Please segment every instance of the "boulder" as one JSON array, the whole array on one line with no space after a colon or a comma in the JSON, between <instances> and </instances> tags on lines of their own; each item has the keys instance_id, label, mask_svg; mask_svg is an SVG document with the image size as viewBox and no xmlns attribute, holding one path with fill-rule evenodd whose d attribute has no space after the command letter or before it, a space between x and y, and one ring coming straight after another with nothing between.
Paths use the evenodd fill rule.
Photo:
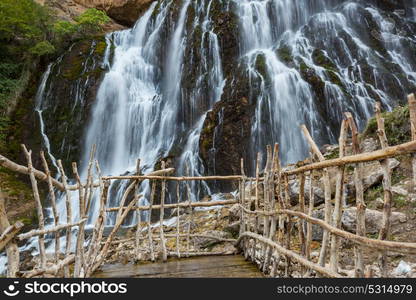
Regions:
<instances>
[{"instance_id":1,"label":"boulder","mask_svg":"<svg viewBox=\"0 0 416 300\"><path fill-rule=\"evenodd\" d=\"M239 204L235 204L231 206L229 210L229 218L230 222L234 221L239 220L240 216L240 208Z\"/></svg>"},{"instance_id":2,"label":"boulder","mask_svg":"<svg viewBox=\"0 0 416 300\"><path fill-rule=\"evenodd\" d=\"M313 224L312 227L312 240L315 241L322 241L323 237L323 228L318 225ZM323 209L315 210L313 211L312 216L313 217L322 220L324 220L324 209L322 208Z\"/></svg>"},{"instance_id":3,"label":"boulder","mask_svg":"<svg viewBox=\"0 0 416 300\"><path fill-rule=\"evenodd\" d=\"M381 165L378 161L370 163L366 163L364 168L362 168L363 172L363 186L365 191L374 186L381 183L383 178L383 170ZM350 181L345 185L345 189L348 197L354 197L355 193L355 183L352 179L354 178L352 176ZM396 159L392 158L389 161L389 165L392 170L396 169L401 163Z\"/></svg>"},{"instance_id":4,"label":"boulder","mask_svg":"<svg viewBox=\"0 0 416 300\"><path fill-rule=\"evenodd\" d=\"M207 237L194 237L193 239L195 243L195 245L201 248L205 248L210 247L222 242L219 240ZM207 235L219 238L230 238L230 234L228 232L215 230L210 230L203 233L205 235Z\"/></svg>"},{"instance_id":5,"label":"boulder","mask_svg":"<svg viewBox=\"0 0 416 300\"><path fill-rule=\"evenodd\" d=\"M394 194L397 194L403 196L408 196L409 192L402 186L400 185L396 185L392 187L391 190Z\"/></svg>"},{"instance_id":6,"label":"boulder","mask_svg":"<svg viewBox=\"0 0 416 300\"><path fill-rule=\"evenodd\" d=\"M363 169L363 181L364 191L382 182L383 174L383 170L379 162L367 163ZM292 178L289 182L290 200L292 205L297 205L299 197L299 182L297 178ZM324 203L323 177L314 188L314 200L315 206ZM354 197L355 193L355 184L351 175L351 180L345 184L345 192L347 197ZM310 177L305 177L305 202L309 204L310 184ZM331 169L329 173L332 195L334 198L335 188L335 169ZM393 170L399 166L400 162L393 158L389 160L389 167ZM402 188L396 187L392 191L400 194L407 192Z\"/></svg>"},{"instance_id":7,"label":"boulder","mask_svg":"<svg viewBox=\"0 0 416 300\"><path fill-rule=\"evenodd\" d=\"M299 179L298 181L297 178L289 181L289 185L290 201L292 205L294 205L298 204L299 198L299 190L300 192ZM313 190L314 190L314 202L315 206L318 205L322 204L324 201L324 192L321 187L317 186L315 186ZM309 203L310 189L310 178L306 176L305 181L305 203Z\"/></svg>"},{"instance_id":8,"label":"boulder","mask_svg":"<svg viewBox=\"0 0 416 300\"><path fill-rule=\"evenodd\" d=\"M378 233L382 225L383 213L379 211L370 209L366 209L366 229L367 233L372 234ZM351 207L344 210L341 221L342 223L342 227L347 231L355 233L356 225L356 214L357 210L356 207ZM408 218L405 214L398 212L392 212L390 219L391 225L391 233L398 233L402 231L404 226L401 224L407 222Z\"/></svg>"},{"instance_id":9,"label":"boulder","mask_svg":"<svg viewBox=\"0 0 416 300\"><path fill-rule=\"evenodd\" d=\"M238 237L240 228L240 222L238 221L231 223L224 228L224 231L228 233L233 237Z\"/></svg>"}]
</instances>

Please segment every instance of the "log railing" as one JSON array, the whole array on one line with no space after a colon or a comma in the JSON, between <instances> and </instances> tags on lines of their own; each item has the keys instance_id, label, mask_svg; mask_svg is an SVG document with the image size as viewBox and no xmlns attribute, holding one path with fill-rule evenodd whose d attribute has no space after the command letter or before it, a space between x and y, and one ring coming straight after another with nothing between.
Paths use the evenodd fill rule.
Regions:
<instances>
[{"instance_id":1,"label":"log railing","mask_svg":"<svg viewBox=\"0 0 416 300\"><path fill-rule=\"evenodd\" d=\"M379 103L375 108L381 150L365 153L361 151L358 139L358 131L351 113L345 113L339 141L339 157L326 160L304 125L300 127L310 147L311 163L298 167L281 167L279 159L279 148L277 144L273 147L268 146L264 163L259 153L256 159L255 177L246 176L244 160L241 160L241 175L221 176L173 176L175 169L166 167L163 161L161 170L142 175L139 159L134 174L123 176L102 176L99 163L94 159L95 147L91 150L85 179L81 180L76 163L72 164L73 181L68 179L61 161L57 161L60 176L52 177L46 158L41 152L42 171L35 169L32 163L32 152L22 145L28 166L21 166L0 155L0 166L29 176L32 187L38 218L38 228L22 234L22 223L9 224L5 210L3 195L0 190L0 252L5 248L8 259L8 276L34 277L48 275L66 277L89 277L105 262L112 245L129 241L134 243L134 261L147 260L156 261L159 256L164 262L170 257L188 257L200 255L221 255L229 252L206 252L197 250L192 245L195 238L205 238L227 243L233 243L241 249L246 258L258 262L263 272L272 276L310 276L343 277L339 259L340 238L351 242L355 249L354 273L356 277L364 276L368 262L364 260L363 249L368 248L378 252L382 277L387 275L388 252L395 252L407 255L416 255L416 243L389 241L391 206L392 200L390 158L409 153L412 157L413 181L416 182L416 101L414 95L409 95L409 105L412 141L389 147ZM366 163L379 161L382 167L384 196L383 219L378 239L367 237L365 225L366 204L364 200L363 173ZM227 207L233 205L239 206L239 239L221 238L198 232L194 225L196 221L196 208L220 206ZM190 181L235 181L239 187L235 198L227 200L192 202ZM346 171L351 165L354 169L353 180L357 218L356 233L347 232L341 228L341 218L345 205L345 181ZM20 265L19 251L16 242L36 237L39 250L39 263L30 271L19 271ZM116 180L127 180L129 184L116 207L109 207L108 200L111 183ZM44 210L38 186L39 180L47 184L53 220L52 224L45 224ZM115 240L117 233L129 214L135 214L134 236L127 239ZM318 180L317 176L321 179L324 199L323 220L313 217ZM323 236L318 255L312 256L312 224L323 229ZM92 230L87 234L85 228L93 201L99 206L98 217L91 226ZM62 194L65 202L65 220L58 213L56 206L58 192ZM165 232L166 210L173 210L175 225ZM298 188L297 205L292 205L291 185L294 181ZM52 255L48 253L45 244L45 237L53 238L55 244ZM140 185L147 180L151 186L149 195L140 195ZM109 234L104 234L109 213L116 216ZM167 203L167 191L175 193L177 203ZM152 212L158 212L158 221L152 224ZM330 171L335 170L335 184L331 184ZM75 220L74 204L79 218ZM65 242L65 250L60 245L63 238ZM346 147L351 140L351 147Z\"/></svg>"},{"instance_id":2,"label":"log railing","mask_svg":"<svg viewBox=\"0 0 416 300\"><path fill-rule=\"evenodd\" d=\"M75 184L70 184L61 161L57 161L60 176L52 177L47 161L43 152L39 155L45 172L35 169L32 163L32 152L22 145L22 149L29 166L21 166L0 155L0 165L22 174L29 175L37 210L38 228L24 233L19 233L23 227L22 223L9 224L3 202L3 195L0 191L0 251L7 248L8 264L8 276L34 277L39 276L74 277L90 277L105 261L112 245L125 241L134 241L135 249L135 262L150 257L150 261L155 261L160 251L162 260L166 261L169 256L182 257L228 254L228 252L203 252L193 250L191 245L194 238L203 238L229 243L235 243L236 239L229 239L198 233L194 228L193 210L199 207L229 206L241 202L237 199L192 202L189 181L213 180L240 181L243 176L208 176L202 177L180 176L171 176L175 169L166 167L162 161L162 169L145 175L140 174L140 160L138 160L135 174L124 176L101 176L100 164L94 159L95 147L92 148L88 164L87 177L82 180L78 172L77 163L72 163L72 171ZM15 242L27 240L32 238L37 238L39 253L39 264L29 271L19 271L20 267L19 251ZM126 180L130 183L125 190L117 207L108 207L109 187L114 180ZM136 214L135 237L118 241L114 239L129 213ZM53 222L46 227L43 203L38 186L39 181L45 182L49 193ZM166 209L177 209L175 234L164 232L165 214ZM91 211L93 201L99 203L98 218L92 226L92 232L87 236L85 226ZM167 181L176 184L178 203L166 203ZM139 192L140 183L149 180L151 187L150 196L146 205L139 204L143 196ZM66 219L59 215L56 206L57 192L62 192L66 210L64 214ZM114 223L109 234L105 236L104 231L108 218L108 212L116 215ZM53 254L47 252L45 239L52 236L55 243ZM159 218L158 223L152 223L151 214L158 210ZM74 220L74 202L77 201L79 220ZM175 247L167 246L166 239L176 239ZM188 220L180 209L186 209L189 216ZM65 240L65 249L60 248L61 239ZM156 186L161 189L156 193ZM144 213L150 217L143 218ZM159 201L155 205L157 196Z\"/></svg>"},{"instance_id":3,"label":"log railing","mask_svg":"<svg viewBox=\"0 0 416 300\"><path fill-rule=\"evenodd\" d=\"M294 168L280 169L276 146L273 155L268 152L264 170L264 183L248 178L249 183L242 187L240 193L244 193L248 186L254 185L254 189L249 188L249 201L244 200L244 194L240 203L242 228L238 243L243 252L253 260L260 261L260 268L271 276L289 276L296 271L299 276L311 276L314 271L317 276L341 277L342 271L339 263L340 247L340 239L345 239L353 244L355 258L354 275L362 278L372 262L364 262L363 249L368 248L379 253L379 263L381 276L388 276L388 259L387 252L399 253L405 255L416 255L416 243L389 241L391 210L392 203L390 158L411 154L413 167L413 182L416 182L416 102L414 94L408 96L412 138L411 142L389 147L379 102L375 106L377 133L382 149L362 154L358 140L358 131L351 113L345 113L339 140L339 158L326 160L313 140L306 127L300 127L310 147L312 160L315 156L318 161ZM382 213L383 217L379 234L377 239L367 237L365 225L365 215L366 205L364 201L363 172L366 163L379 161L383 172L384 203ZM348 166L354 167L353 182L355 187L356 225L356 233L347 232L341 228L341 219L345 203L345 171ZM317 175L322 178L324 197L324 220L313 217L315 190L317 186ZM319 257L311 260L312 225L319 226L323 231L323 238L320 244ZM292 207L289 183L295 181L298 188L298 204ZM349 131L351 135L351 155L345 154ZM305 204L305 182L309 184L309 205ZM329 175L330 168L335 172L335 183L331 185ZM274 182L267 179L270 173L274 174ZM258 157L256 169L258 175L260 167ZM259 197L258 189L263 189L263 196ZM279 269L282 264L284 270L279 273ZM259 220L264 221L259 227ZM292 249L295 245L299 251ZM242 177L241 182L248 179ZM271 200L269 194L275 196ZM256 195L253 201L252 194Z\"/></svg>"}]
</instances>

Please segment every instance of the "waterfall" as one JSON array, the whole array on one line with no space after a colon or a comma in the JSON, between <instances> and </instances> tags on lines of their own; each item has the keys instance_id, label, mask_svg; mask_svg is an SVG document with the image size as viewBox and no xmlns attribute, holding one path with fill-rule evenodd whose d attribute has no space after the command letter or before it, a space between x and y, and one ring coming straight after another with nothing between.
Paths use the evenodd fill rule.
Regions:
<instances>
[{"instance_id":1,"label":"waterfall","mask_svg":"<svg viewBox=\"0 0 416 300\"><path fill-rule=\"evenodd\" d=\"M248 87L247 99L253 105L249 146L244 158L252 164L258 151L263 151L268 144L279 143L282 164L291 163L304 158L309 151L298 126L305 123L318 144L335 143L343 111L352 111L361 129L372 114L374 101L381 101L388 110L397 103L397 98L416 84L414 55L407 50L415 41L414 35L402 34L394 17L374 7L357 1L329 0L234 0L226 3L221 0L176 1L162 0L153 3L133 28L108 34L102 67L107 69L98 90L84 134L80 159L81 178L86 178L88 155L93 144L97 146L97 157L104 175L119 175L135 172L136 160L140 158L143 173L152 172L162 159L168 160L178 174L195 176L207 174L205 162L200 155L201 138L208 112L216 106L218 122L214 129L210 154L214 163L214 173L225 144L216 142L223 134L222 126L228 121L224 116L224 104L238 81L244 82ZM236 24L230 24L237 28L238 52L231 73L224 74L223 67L231 63L222 59L225 44L219 42L218 27L223 24L221 12L236 15ZM43 110L48 108L50 67L39 88L37 109L40 119L43 142L55 165L54 153L45 130ZM191 200L196 201L214 192L211 186L204 182L191 183ZM109 206L116 206L127 186L128 181L115 181L110 188ZM85 100L86 83L77 80L72 111ZM151 191L146 180L141 186L142 200L145 204ZM94 201L89 222L93 222L99 209ZM175 201L175 197L169 193L167 201ZM58 202L58 207L64 212L65 206ZM393 67L395 72L385 72ZM74 206L77 198L74 193Z\"/></svg>"},{"instance_id":2,"label":"waterfall","mask_svg":"<svg viewBox=\"0 0 416 300\"><path fill-rule=\"evenodd\" d=\"M315 140L320 144L327 143L337 143L338 130L343 111L352 111L361 130L367 119L372 116L374 100L381 101L385 108L390 109L398 99L387 93L391 86L406 93L409 89L405 86L415 84L415 62L407 47L415 42L415 36L402 36L388 21L393 19L370 6L366 7L352 1L312 1L304 0L296 1L274 0L236 0L235 4L240 23L241 57L240 63L245 66L251 86L251 101L257 104L253 119L249 161L254 162L256 151L263 151L266 146L276 142L280 144L280 157L283 163L293 163L307 156L308 149L299 129L299 125L306 124ZM378 26L369 30L375 30L374 36L363 33L363 27L368 26L368 21L373 21ZM403 74L407 79L386 73L384 63L395 67L397 74ZM376 44L378 48L372 49L368 44ZM371 69L370 75L363 73Z\"/></svg>"},{"instance_id":3,"label":"waterfall","mask_svg":"<svg viewBox=\"0 0 416 300\"><path fill-rule=\"evenodd\" d=\"M212 1L205 6L202 1L194 2L187 0L181 4L179 15L167 40L164 27L170 17L171 7L175 1L162 1L158 9L155 2L131 30L112 33L108 38L114 42L114 60L99 89L95 106L93 110L92 120L87 132L84 153L84 162L86 162L89 151L93 144L97 144L97 158L101 165L103 173L107 175L117 175L135 171L136 159L141 159L142 173L152 171L159 160L168 157L174 148L179 148L182 154L178 158L178 173L183 174L189 168L189 175L200 175L204 170L198 154L199 136L203 123L205 114L219 98L224 84L218 41L212 30L208 13ZM182 89L184 53L187 49L187 38L199 27L202 37L201 44L197 46L200 50L203 61L198 72L195 86L191 88L186 98ZM115 207L129 182L114 182L110 189L110 205ZM203 183L192 183L192 200L199 200L199 194L209 193L209 187ZM162 65L155 49L161 47L162 43L166 43L165 58ZM150 193L149 183L145 181L140 189L146 197ZM191 6L196 11L194 20L189 20L186 15ZM93 206L92 210L96 215L98 208ZM206 92L204 88L209 90L208 95L200 96ZM87 173L84 164L83 177ZM155 9L160 10L155 18ZM191 22L191 28L184 28ZM207 107L203 111L198 107ZM147 197L142 199L144 203Z\"/></svg>"},{"instance_id":4,"label":"waterfall","mask_svg":"<svg viewBox=\"0 0 416 300\"><path fill-rule=\"evenodd\" d=\"M372 114L372 108L375 100L381 101L386 109L390 109L397 101L396 96L405 92L411 84L415 84L415 61L405 46L416 41L413 35L402 35L391 23L392 18L374 7L353 1L307 0L234 0L226 3L221 0L176 1L161 0L153 3L132 29L109 33L106 37L107 47L101 64L107 71L99 87L91 112L91 117L84 131L84 140L80 160L81 178L86 179L88 155L93 144L97 146L97 157L104 175L121 175L135 172L136 160L140 158L143 173L151 172L162 159L170 160L178 175L207 175L205 162L200 155L200 140L207 114L215 105L218 112L218 123L213 130L213 137L210 152L215 170L223 145L216 140L223 135L221 126L227 122L222 105L228 101L226 91L238 88L233 85L241 79L248 85L248 100L253 106L249 147L244 158L252 164L257 152L276 142L280 144L280 157L283 164L295 162L304 158L309 152L298 125L306 124L318 144L335 143L344 110L353 112L361 129ZM225 45L220 43L218 32L218 14L227 12L236 15L238 50L233 72L225 75L223 69L229 62L222 59ZM191 200L196 201L213 192L212 186L204 182L192 182L191 187ZM109 206L116 206L127 186L128 181L114 181L110 188ZM47 96L42 96L37 107L41 123L43 141L53 162L54 155L45 132L41 108L45 106ZM83 97L86 84L76 85L74 106L86 101ZM149 182L141 184L142 202L146 204L150 191ZM44 94L50 72L48 68L37 94ZM94 200L89 222L93 222L99 210ZM168 201L176 201L174 193L168 193ZM64 211L65 205L58 203L59 210ZM73 194L74 205L77 206L77 195ZM396 73L385 72L394 66ZM389 92L393 86L397 93Z\"/></svg>"},{"instance_id":5,"label":"waterfall","mask_svg":"<svg viewBox=\"0 0 416 300\"><path fill-rule=\"evenodd\" d=\"M44 147L46 148L47 152L48 155L51 160L54 167L58 170L58 168L56 159L52 153L49 139L46 133L45 132L45 126L43 117L42 112L42 107L43 99L45 96L45 91L47 82L50 76L51 70L52 65L50 64L47 68L46 72L43 74L40 85L39 85L35 100L35 110L38 114L40 125L41 134L43 141Z\"/></svg>"},{"instance_id":6,"label":"waterfall","mask_svg":"<svg viewBox=\"0 0 416 300\"><path fill-rule=\"evenodd\" d=\"M64 161L75 158L78 162L82 180L86 178L88 157L92 144L97 146L96 157L100 163L103 175L121 175L135 172L136 160L140 158L142 173L153 171L162 160L166 160L178 175L199 176L217 172L222 164L239 164L240 157L223 159L229 150L227 127L238 128L240 121L228 105L236 98L243 98L251 108L248 112L249 135L235 131L237 148L245 148L240 153L248 164L248 174L252 175L257 152L263 152L266 146L279 142L281 164L293 163L306 157L308 149L298 126L305 123L317 144L336 143L343 112L352 112L361 130L373 113L374 102L379 100L387 111L403 101L405 95L416 87L416 24L416 0L406 2L405 15L398 11L383 11L375 0L181 0L160 0L154 2L132 28L107 34L105 40L106 48L98 60L96 42L86 49L73 44L66 54L76 56L76 72L62 70L61 64L71 65L75 57L62 56L48 67L39 85L35 107L40 125L40 136L48 156L56 169L56 157ZM192 202L216 192L215 186L204 182L194 182L190 184ZM109 206L117 206L129 182L114 181L110 188ZM201 136L207 132L212 135L206 158L201 153ZM149 183L145 181L141 184L142 204L146 204L150 190ZM62 195L58 195L58 208L61 220L65 220L65 205ZM76 192L71 194L75 221L78 217L78 196ZM94 222L98 212L98 201L93 201L89 223ZM89 99L95 81L100 83L94 99ZM172 193L168 193L168 201L180 200ZM229 49L234 38L238 49ZM65 89L56 78L65 78ZM208 117L215 119L215 123L207 124ZM134 224L134 218L130 218L125 225ZM102 77L98 76L99 70L106 70ZM31 245L36 248L36 240L31 240ZM68 94L62 101L62 91ZM110 216L108 225L115 221ZM60 109L66 111L63 119Z\"/></svg>"}]
</instances>

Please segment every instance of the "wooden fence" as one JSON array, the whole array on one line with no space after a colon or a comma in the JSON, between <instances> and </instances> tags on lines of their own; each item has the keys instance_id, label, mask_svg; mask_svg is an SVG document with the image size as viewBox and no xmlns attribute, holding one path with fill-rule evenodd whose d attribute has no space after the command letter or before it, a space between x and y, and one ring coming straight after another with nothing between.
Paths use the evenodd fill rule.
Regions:
<instances>
[{"instance_id":1,"label":"wooden fence","mask_svg":"<svg viewBox=\"0 0 416 300\"><path fill-rule=\"evenodd\" d=\"M257 158L256 179L242 178L240 192L242 201L241 205L241 227L238 243L247 257L254 259L260 257L262 270L274 278L278 273L279 262L284 264L284 272L279 276L290 276L291 266L295 261L302 276L311 276L312 272L316 272L318 276L333 277L343 277L339 271L340 239L346 239L355 245L355 263L354 272L356 277L372 276L366 273L366 267L363 257L363 248L370 248L379 253L381 276L386 277L388 273L387 262L387 251L416 256L416 243L388 241L392 202L390 158L406 154L412 154L413 183L416 187L416 102L414 94L408 96L412 138L410 142L395 146L389 146L379 102L375 106L378 138L381 146L381 150L361 154L357 128L351 113L346 113L341 125L341 131L339 139L339 158L326 160L313 140L305 126L300 127L310 147L311 157L318 161L293 169L280 167L278 156L278 144L272 150L269 146L263 176L260 178L260 157ZM383 179L382 183L384 199L382 224L377 239L367 238L365 218L366 204L364 200L363 171L367 162L379 161L383 171ZM354 173L356 215L356 234L341 229L341 218L344 207L344 197L346 166L353 165ZM313 217L315 190L317 186L316 175L320 176L324 187L324 220ZM317 261L311 260L312 225L317 225L323 229L323 236ZM289 180L296 180L299 187L298 205L291 207ZM335 196L333 200L332 195L329 171L332 167L335 171ZM348 130L351 134L352 155L346 156ZM298 243L299 251L292 250L295 237ZM255 188L249 188L249 197L245 196L247 185ZM306 191L309 191L309 204L305 200ZM259 190L263 190L263 197L259 196ZM305 190L306 182L311 186ZM244 168L242 163L242 173L244 177ZM253 201L251 193L255 194Z\"/></svg>"},{"instance_id":2,"label":"wooden fence","mask_svg":"<svg viewBox=\"0 0 416 300\"><path fill-rule=\"evenodd\" d=\"M409 95L409 101L412 141L396 146L389 147L379 103L375 108L381 150L361 154L357 128L351 114L347 112L341 126L341 132L339 140L339 158L326 160L313 140L305 126L301 128L309 145L314 162L297 168L281 168L279 160L279 146L267 147L266 165L261 169L261 157L257 154L255 178L247 177L243 160L241 160L241 175L192 177L188 176L177 177L170 175L176 170L166 167L163 161L161 170L144 175L140 174L140 160L138 160L135 174L127 176L102 176L99 163L94 159L95 146L91 151L85 183L81 180L76 163L71 164L75 184L69 184L61 161L57 161L61 179L53 178L44 154L40 154L44 171L34 169L32 162L32 153L21 145L27 160L27 166L19 165L0 155L0 165L14 171L29 175L38 216L38 229L24 233L20 233L23 226L20 222L10 225L5 212L3 196L0 192L0 251L6 248L8 259L8 277L58 276L67 277L90 277L106 260L111 244L134 240L136 260L147 259L142 255L148 252L150 261L157 260L156 245L164 262L170 256L183 257L222 254L218 253L191 251L190 243L193 238L202 237L232 243L240 247L247 259L261 259L261 270L272 276L290 276L296 264L302 276L342 277L339 271L339 251L340 239L346 239L353 243L355 248L355 276L362 277L366 269L363 257L363 248L368 247L380 252L380 263L383 277L387 275L387 251L416 256L416 243L388 241L392 201L390 158L405 154L412 154L414 181L416 185L416 101L414 95ZM198 207L238 205L240 214L239 239L225 239L195 232L192 227L194 209ZM382 227L377 240L366 236L363 170L367 162L380 161L383 171L384 202ZM214 180L237 181L239 185L237 197L232 200L192 202L189 181L207 181ZM341 229L341 216L344 208L345 170L348 165L353 165L357 218L356 234ZM31 271L21 271L19 253L16 241L22 241L38 236L38 264ZM38 185L38 181L47 182L54 223L46 227ZM128 185L117 207L108 207L109 188L112 180L129 180ZM137 220L134 237L116 242L114 238L130 212L135 212ZM321 176L324 188L324 220L313 217L315 192L317 185L316 175ZM312 225L319 225L323 230L323 237L317 262L311 257ZM164 232L165 213L166 209L176 209L176 230L174 234ZM99 213L91 232L86 233L85 226L91 211L93 198L99 205ZM140 185L145 179L150 181L151 189L148 206L140 205ZM65 221L60 220L56 205L57 192L63 192L66 206ZM289 181L295 179L299 182L298 205L291 206ZM166 203L167 181L176 184L177 203ZM45 235L53 236L55 248L53 257L45 253ZM104 231L109 212L117 216L108 236ZM329 173L330 168L336 169L335 196L333 200ZM79 220L73 222L73 193L77 193ZM142 220L143 213L151 216L154 210L159 210L159 222L152 224L150 217ZM348 132L351 133L352 155L346 155ZM174 238L176 242L173 248L166 245L167 238ZM298 242L299 250L292 249L294 238ZM284 262L284 273L279 273L279 265ZM181 239L186 241L185 249L179 245ZM183 208L187 209L188 221L184 217ZM307 189L309 193L307 203L305 197ZM154 204L157 196L161 204ZM304 189L307 182L310 186Z\"/></svg>"},{"instance_id":3,"label":"wooden fence","mask_svg":"<svg viewBox=\"0 0 416 300\"><path fill-rule=\"evenodd\" d=\"M91 150L86 180L82 183L76 163L72 163L72 171L76 184L70 186L61 161L57 161L60 173L60 180L53 178L43 152L39 153L45 172L32 168L32 153L22 145L28 163L27 167L19 165L0 155L0 165L17 172L29 175L37 210L38 229L18 234L24 225L20 221L10 226L4 206L4 198L0 193L0 219L1 223L0 252L6 247L8 259L7 277L57 276L62 277L89 277L104 263L112 244L135 240L135 260L141 260L147 251L152 262L158 257L155 248L161 249L162 258L165 262L169 256L184 257L203 255L218 255L223 253L190 251L191 238L206 238L235 244L236 239L227 239L193 232L192 223L193 210L198 207L226 206L240 203L236 199L216 201L192 202L189 181L232 180L241 180L243 176L227 176L181 177L167 176L175 172L173 168L165 168L165 162L162 162L162 169L145 175L140 175L140 160L137 161L136 175L126 176L102 176L98 161L94 159L95 147ZM34 237L38 237L39 261L32 271L20 271L21 262L16 241L23 241ZM53 225L46 228L43 208L37 181L47 182L53 217ZM128 180L130 183L125 190L117 207L108 207L109 188L112 180ZM130 211L136 214L135 237L118 241L113 240ZM177 232L173 234L164 234L165 210L176 208L177 214L176 224ZM99 212L92 231L86 234L85 225L90 214L93 199L99 199ZM145 180L151 180L150 204L142 207L139 200L144 196L139 193L139 186ZM185 201L174 203L165 203L167 187L167 181L176 182L176 197ZM64 193L66 208L66 220L62 223L57 210L56 201L58 191ZM53 257L46 254L44 237L48 235L53 237L55 246ZM110 233L106 236L104 232L109 213L117 214ZM73 222L73 210L74 200L79 202L79 221ZM152 225L150 216L154 210L159 210L160 222ZM166 238L176 238L176 249L167 249ZM181 208L187 208L190 213L190 220L181 221L182 217ZM181 253L179 242L182 238L186 240L186 250ZM142 221L142 212L147 212L149 217ZM154 205L156 196L159 197L160 204ZM63 239L65 248L61 247L61 238ZM161 188L157 196L156 189L157 186ZM95 191L98 190L98 196L94 198ZM180 188L180 184L184 184L184 188ZM73 193L77 193L76 200ZM73 263L73 268L68 267ZM133 200L129 198L133 194Z\"/></svg>"}]
</instances>

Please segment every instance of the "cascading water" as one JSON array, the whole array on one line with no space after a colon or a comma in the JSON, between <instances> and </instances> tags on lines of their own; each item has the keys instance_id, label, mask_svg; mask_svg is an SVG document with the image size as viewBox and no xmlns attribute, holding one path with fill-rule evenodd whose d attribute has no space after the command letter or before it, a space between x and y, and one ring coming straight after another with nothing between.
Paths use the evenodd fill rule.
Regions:
<instances>
[{"instance_id":1,"label":"cascading water","mask_svg":"<svg viewBox=\"0 0 416 300\"><path fill-rule=\"evenodd\" d=\"M39 88L36 106L39 115L44 146L53 162L55 157L65 160L74 158L79 160L82 177L85 178L88 158L91 146L96 143L98 160L105 175L118 175L134 172L137 158L141 159L142 172L153 171L162 159L169 159L179 175L204 175L208 173L226 173L223 165L238 165L241 155L249 162L254 162L257 151L263 151L267 144L279 143L282 164L305 158L307 148L298 128L300 124L306 124L318 144L335 143L343 111L349 111L353 113L361 129L372 114L373 101L381 101L387 110L401 101L408 92L414 91L416 85L415 22L416 1L406 2L405 13L385 11L378 0L353 1L339 0L182 0L159 0L153 4L131 29L108 34L106 38L107 47L103 52L104 62L96 58L100 43L95 43L84 51L86 63L76 64L76 71L84 76L75 77L76 73L61 69L61 60L53 63L44 76ZM216 190L204 182L191 185L191 197L194 202ZM110 206L117 206L128 182L113 182L110 192ZM69 94L64 122L54 120L61 106L62 90ZM58 75L74 82L63 90L54 79ZM88 92L101 80L96 98L88 101ZM245 113L233 104L243 103L251 108ZM81 48L68 49L68 56L72 59ZM140 188L146 197L149 192L148 183L144 182ZM57 205L64 216L65 205L61 198ZM102 79L98 75L97 67L107 70ZM226 155L236 149L243 151L234 157ZM75 193L72 197L75 211L78 202ZM243 133L245 124L249 124L248 137ZM248 115L249 122L237 119ZM96 214L98 209L93 204L92 211ZM253 173L253 166L248 166L249 173ZM79 142L80 129L84 138ZM170 195L170 201L176 201L175 196ZM238 167L229 169L237 172Z\"/></svg>"},{"instance_id":2,"label":"cascading water","mask_svg":"<svg viewBox=\"0 0 416 300\"><path fill-rule=\"evenodd\" d=\"M257 104L253 119L250 161L254 161L255 152L264 150L266 145L275 142L280 143L280 155L283 163L295 162L304 158L307 153L307 148L298 126L305 123L318 143L336 143L337 130L344 111L353 111L361 129L372 113L372 108L375 100L380 100L387 109L397 102L396 94L388 94L390 80L396 81L394 87L406 93L408 85L415 84L415 62L406 43L415 43L415 36L399 36L397 28L391 28L388 23L389 19L374 8L366 7L352 1L287 1L279 0L257 1L235 1L240 24L242 62L248 71L249 82L259 82L256 92L252 89L252 101ZM386 76L382 60L395 65L398 74L404 74L408 78L402 81L393 75ZM365 18L374 19L379 30L366 36L362 31L364 24L369 21ZM369 44L379 42L379 49L372 49ZM371 68L371 75L365 74L363 68ZM374 77L369 80L366 76Z\"/></svg>"},{"instance_id":3,"label":"cascading water","mask_svg":"<svg viewBox=\"0 0 416 300\"><path fill-rule=\"evenodd\" d=\"M35 101L36 101L35 111L38 113L40 125L40 128L43 141L43 144L47 151L47 153L52 162L54 167L58 170L57 162L51 151L51 148L49 139L46 133L45 132L45 126L42 113L42 102L44 95L47 81L49 78L51 70L51 65L48 65L47 69L43 76L37 92Z\"/></svg>"},{"instance_id":4,"label":"cascading water","mask_svg":"<svg viewBox=\"0 0 416 300\"><path fill-rule=\"evenodd\" d=\"M81 174L85 179L89 152L93 144L97 145L97 157L105 175L116 175L134 172L137 158L141 158L142 172L152 171L160 160L172 157L178 174L201 175L206 173L205 163L200 156L201 132L205 130L206 113L218 102L224 102L225 90L235 89L234 83L247 76L249 102L255 106L251 118L251 141L245 158L252 162L257 151L264 151L266 144L279 143L281 160L285 163L303 159L308 150L299 129L299 124L306 124L319 144L335 142L343 111L353 112L361 128L371 115L374 101L379 99L387 109L396 103L398 95L404 94L415 82L415 58L407 48L416 41L409 31L403 35L389 23L393 17L380 13L379 9L352 1L308 0L293 1L285 0L243 0L226 2L219 0L177 1L161 0L152 5L131 29L107 35L107 47L102 65L109 69L101 83L86 132L81 164ZM239 52L234 68L245 72L224 75L223 68L230 63L221 59L227 45L219 43L218 29L223 22L221 13L231 12L237 17L232 27L238 28ZM212 131L214 135L211 147L214 161L218 160L217 148L224 147L216 141L223 133L220 125L227 122L221 108L218 113L219 124ZM116 206L128 183L114 182L110 190L110 206ZM192 184L192 201L211 193L210 186L203 182ZM148 196L149 187L146 181L140 191ZM387 73L385 69L393 66L396 74ZM49 153L47 136L42 132ZM398 92L388 91L393 86ZM97 214L97 206L91 209Z\"/></svg>"},{"instance_id":5,"label":"cascading water","mask_svg":"<svg viewBox=\"0 0 416 300\"><path fill-rule=\"evenodd\" d=\"M223 80L219 48L216 36L212 31L208 14L211 1L205 6L203 1L192 2L188 0L182 2L179 14L167 43L166 57L162 65L155 49L166 41L164 27L169 20L173 1L160 1L159 12L155 18L156 3L154 3L145 15L140 19L132 30L113 33L111 37L115 47L114 60L99 89L91 123L87 132L85 155L93 144L97 144L97 159L101 162L103 174L111 175L121 174L134 171L137 157L141 159L142 172L150 172L158 160L169 156L174 148L180 148L181 154L178 160L178 174L185 174L185 170L189 168L189 175L197 175L204 170L198 154L199 135L206 111L219 99L223 85ZM191 87L186 98L182 89L184 53L187 49L188 36L194 33L196 27L202 32L201 44L196 46L200 51L202 59L195 86ZM128 182L114 182L111 188L110 205L116 205L123 193ZM208 192L206 184L195 183L191 187L192 191L192 200L197 200L199 193ZM187 19L187 13L191 6L195 13L195 19ZM141 188L146 196L149 192L149 184L145 181ZM201 96L206 90L210 91L207 95ZM97 212L96 208L92 207L93 211Z\"/></svg>"}]
</instances>

